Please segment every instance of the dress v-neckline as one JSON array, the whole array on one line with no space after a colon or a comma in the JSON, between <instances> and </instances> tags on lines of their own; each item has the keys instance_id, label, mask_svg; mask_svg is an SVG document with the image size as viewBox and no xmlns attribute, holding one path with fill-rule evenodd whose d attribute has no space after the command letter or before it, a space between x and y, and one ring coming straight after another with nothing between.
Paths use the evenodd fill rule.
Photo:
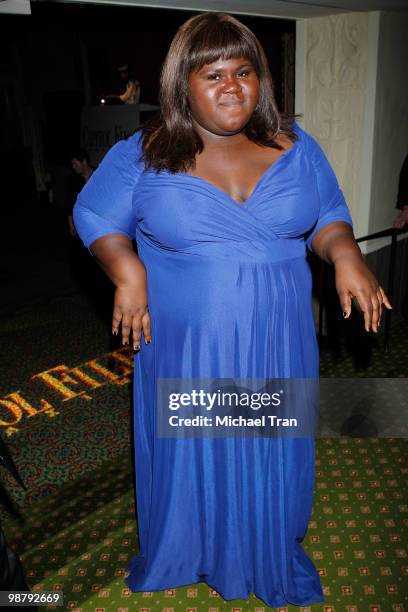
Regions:
<instances>
[{"instance_id":1,"label":"dress v-neckline","mask_svg":"<svg viewBox=\"0 0 408 612\"><path fill-rule=\"evenodd\" d=\"M187 177L200 182L211 188L212 190L226 198L240 208L245 208L256 194L259 187L272 169L284 158L286 158L296 147L299 141L295 140L290 148L285 150L284 153L271 164L270 164L258 180L252 192L243 202L239 202L227 192L210 181L199 176L181 172L180 174L183 178Z\"/></svg>"}]
</instances>

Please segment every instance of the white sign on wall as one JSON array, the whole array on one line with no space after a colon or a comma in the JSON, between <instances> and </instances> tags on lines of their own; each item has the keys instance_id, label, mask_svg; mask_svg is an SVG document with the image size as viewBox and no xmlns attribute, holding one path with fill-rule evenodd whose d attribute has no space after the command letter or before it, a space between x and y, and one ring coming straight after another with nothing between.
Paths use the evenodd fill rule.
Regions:
<instances>
[{"instance_id":1,"label":"white sign on wall","mask_svg":"<svg viewBox=\"0 0 408 612\"><path fill-rule=\"evenodd\" d=\"M158 110L158 106L143 104L137 105L109 106L90 106L82 108L81 119L81 146L89 153L91 164L95 166L99 163L109 148L114 145L118 141L127 137L135 131L140 125L140 114L144 111L151 111Z\"/></svg>"}]
</instances>

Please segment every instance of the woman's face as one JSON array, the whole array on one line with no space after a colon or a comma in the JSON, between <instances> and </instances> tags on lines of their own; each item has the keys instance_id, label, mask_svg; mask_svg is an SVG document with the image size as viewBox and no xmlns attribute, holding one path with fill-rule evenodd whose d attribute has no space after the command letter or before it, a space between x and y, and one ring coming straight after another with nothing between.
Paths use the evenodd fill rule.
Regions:
<instances>
[{"instance_id":1,"label":"woman's face","mask_svg":"<svg viewBox=\"0 0 408 612\"><path fill-rule=\"evenodd\" d=\"M253 65L244 57L218 60L210 64L206 64L199 70L190 73L188 85L189 89L188 101L193 119L198 126L213 134L220 135L231 135L241 131L249 120L258 102L259 90L259 81Z\"/></svg>"}]
</instances>

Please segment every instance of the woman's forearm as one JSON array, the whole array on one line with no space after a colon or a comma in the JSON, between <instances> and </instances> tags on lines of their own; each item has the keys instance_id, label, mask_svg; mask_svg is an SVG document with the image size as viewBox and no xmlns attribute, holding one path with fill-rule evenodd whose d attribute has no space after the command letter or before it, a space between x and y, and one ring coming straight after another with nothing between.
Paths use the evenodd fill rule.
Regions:
<instances>
[{"instance_id":1,"label":"woman's forearm","mask_svg":"<svg viewBox=\"0 0 408 612\"><path fill-rule=\"evenodd\" d=\"M90 246L92 252L99 264L116 287L112 321L112 333L117 336L121 327L122 345L128 344L132 335L134 350L138 351L140 347L140 341L142 331L146 343L151 343L151 337L150 320L147 301L147 275L145 267L134 251L131 240L124 235L112 233L97 239Z\"/></svg>"},{"instance_id":2,"label":"woman's forearm","mask_svg":"<svg viewBox=\"0 0 408 612\"><path fill-rule=\"evenodd\" d=\"M367 332L371 330L377 333L381 317L383 305L388 309L393 309L383 289L374 275L368 267L357 243L350 225L344 222L334 222L327 225L317 232L312 241L312 247L318 256L328 263L334 265L335 273L336 289L338 293L344 318L350 317L352 306L352 300L356 299L356 304L364 315L364 324Z\"/></svg>"},{"instance_id":3,"label":"woman's forearm","mask_svg":"<svg viewBox=\"0 0 408 612\"><path fill-rule=\"evenodd\" d=\"M109 234L94 241L91 246L91 251L99 264L116 287L134 286L144 289L146 284L146 273L145 266L138 257L133 248L131 240L121 234Z\"/></svg>"},{"instance_id":4,"label":"woman's forearm","mask_svg":"<svg viewBox=\"0 0 408 612\"><path fill-rule=\"evenodd\" d=\"M342 259L347 258L362 261L364 260L360 249L354 237L353 231L350 225L344 222L334 222L322 228L312 240L312 248L320 258L330 264L335 264Z\"/></svg>"}]
</instances>

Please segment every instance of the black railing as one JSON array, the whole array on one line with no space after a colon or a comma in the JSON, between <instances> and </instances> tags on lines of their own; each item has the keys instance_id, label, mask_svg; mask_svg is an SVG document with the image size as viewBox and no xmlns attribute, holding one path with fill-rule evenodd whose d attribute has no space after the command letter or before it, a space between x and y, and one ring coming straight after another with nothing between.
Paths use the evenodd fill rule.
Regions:
<instances>
[{"instance_id":1,"label":"black railing","mask_svg":"<svg viewBox=\"0 0 408 612\"><path fill-rule=\"evenodd\" d=\"M390 259L389 258L387 285L386 293L391 305L393 301L394 283L397 243L397 236L404 233L408 232L408 228L399 229L395 228L389 228L361 237L355 239L357 243L371 240L379 238L391 236L391 240ZM319 300L318 323L318 330L319 338L323 338L323 311L324 309L322 295L322 289L325 285L325 272L326 268L324 260L320 260L319 275ZM389 340L392 311L384 307L385 312L384 317L384 337L383 352L389 352Z\"/></svg>"}]
</instances>

